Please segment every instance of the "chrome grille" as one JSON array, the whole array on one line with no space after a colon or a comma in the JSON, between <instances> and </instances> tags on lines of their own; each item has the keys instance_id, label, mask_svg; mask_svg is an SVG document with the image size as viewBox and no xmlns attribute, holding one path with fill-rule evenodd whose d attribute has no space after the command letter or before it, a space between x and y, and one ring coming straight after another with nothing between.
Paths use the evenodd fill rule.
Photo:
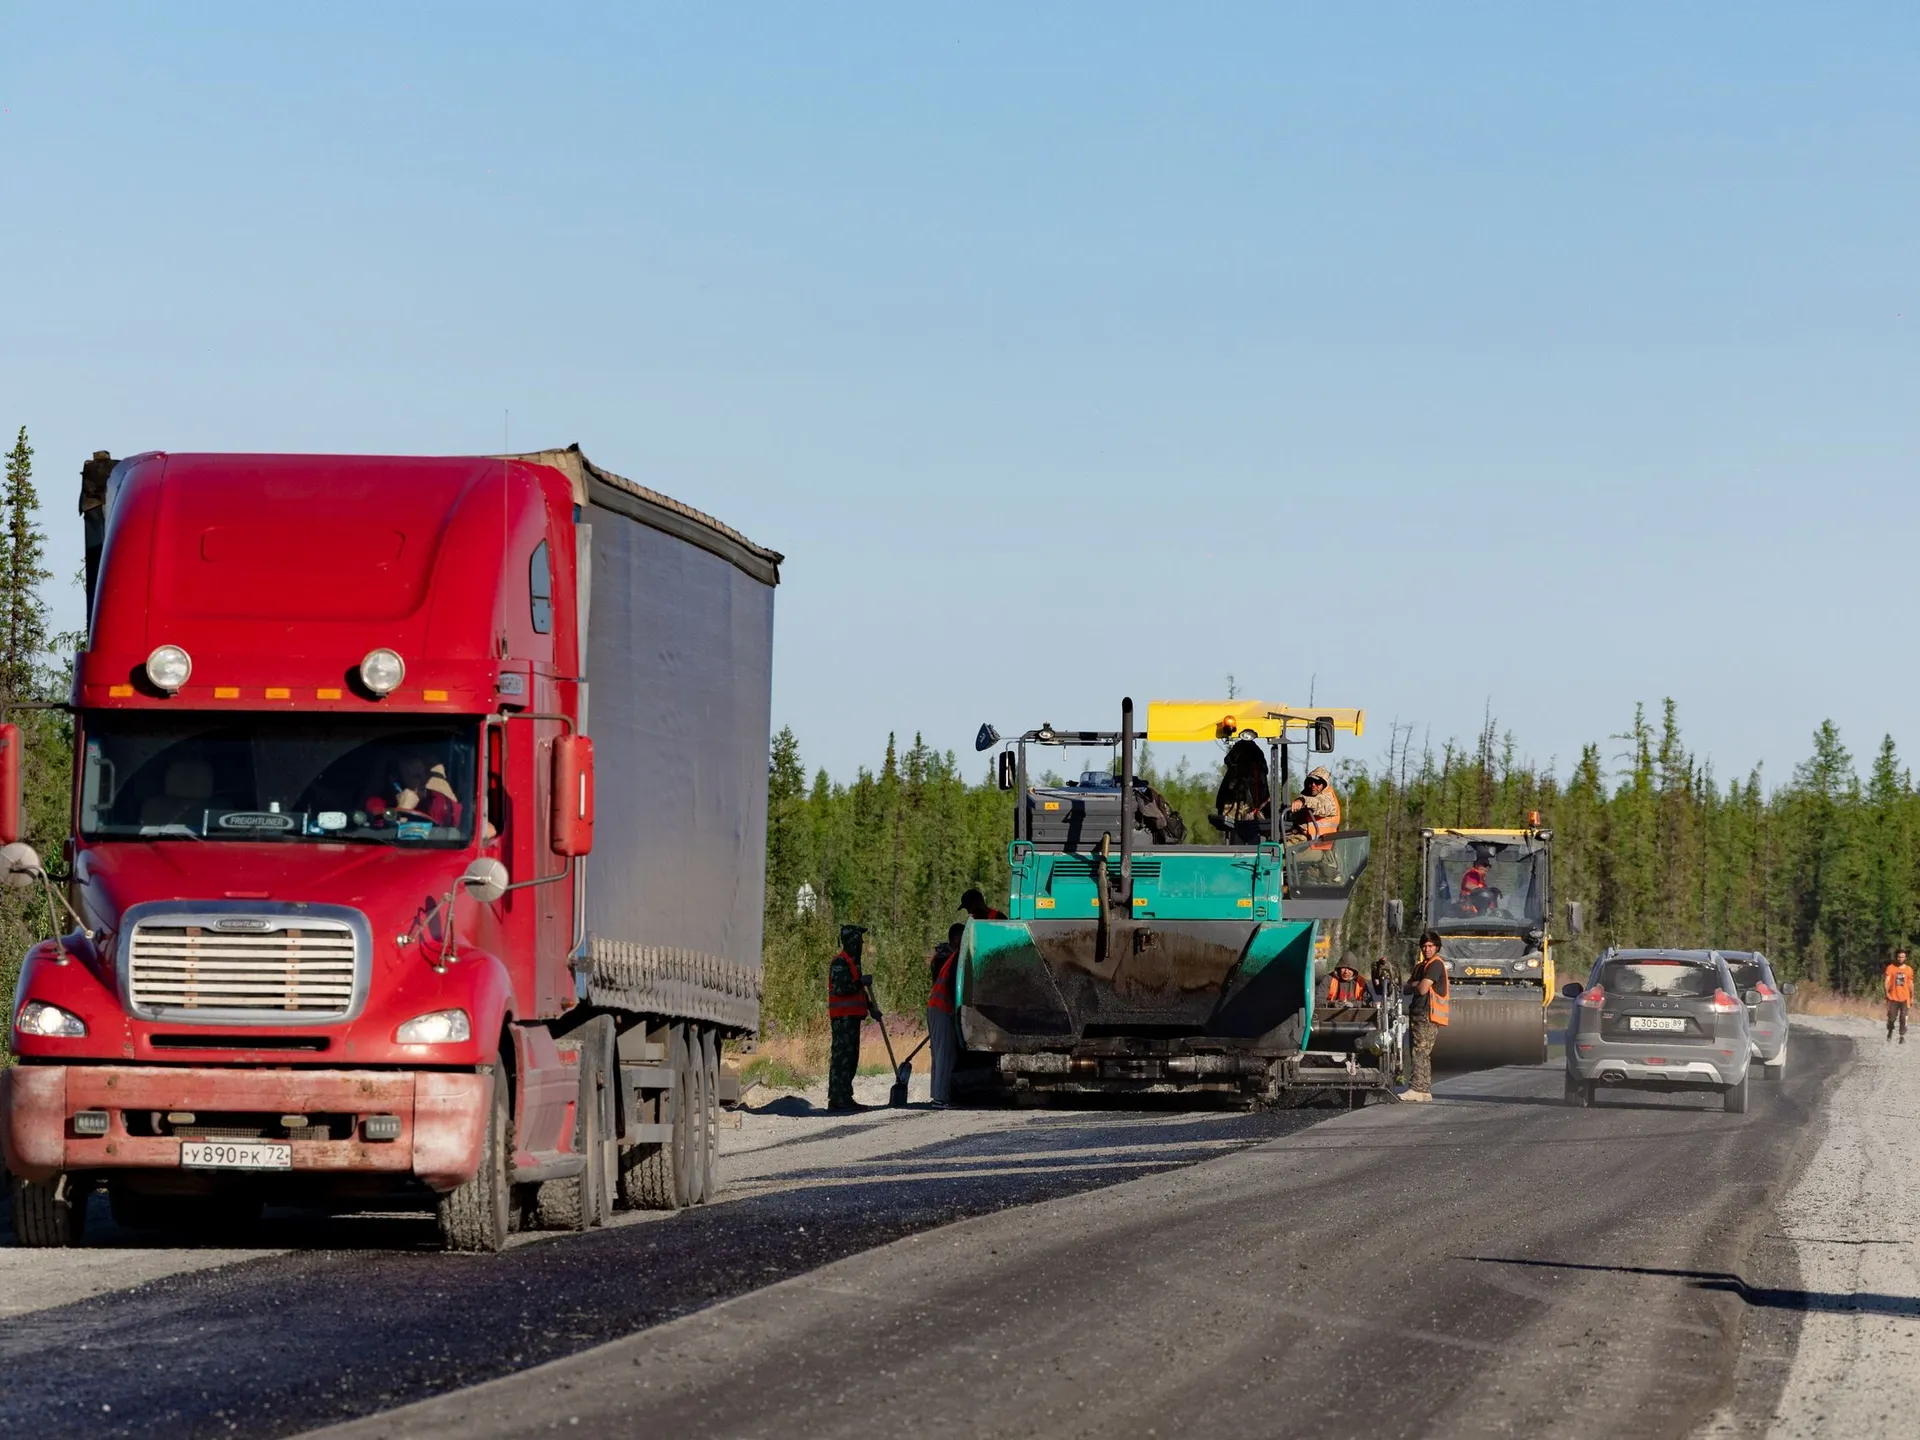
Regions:
<instances>
[{"instance_id":1,"label":"chrome grille","mask_svg":"<svg viewBox=\"0 0 1920 1440\"><path fill-rule=\"evenodd\" d=\"M203 920L199 917L158 917L135 924L128 948L128 995L135 1012L212 1018L211 1011L235 1020L254 1016L271 1021L344 1019L353 1007L359 969L359 940L353 928L344 922L310 917L273 916Z\"/></svg>"}]
</instances>

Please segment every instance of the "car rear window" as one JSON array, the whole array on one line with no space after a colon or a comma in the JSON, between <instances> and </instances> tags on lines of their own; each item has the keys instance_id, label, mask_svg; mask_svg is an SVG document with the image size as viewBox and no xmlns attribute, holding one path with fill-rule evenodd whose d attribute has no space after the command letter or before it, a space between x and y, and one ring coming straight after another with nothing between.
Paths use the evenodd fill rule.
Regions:
<instances>
[{"instance_id":1,"label":"car rear window","mask_svg":"<svg viewBox=\"0 0 1920 1440\"><path fill-rule=\"evenodd\" d=\"M1698 963L1678 960L1613 960L1603 967L1599 984L1608 996L1641 996L1682 999L1711 997L1720 987L1717 968Z\"/></svg>"},{"instance_id":2,"label":"car rear window","mask_svg":"<svg viewBox=\"0 0 1920 1440\"><path fill-rule=\"evenodd\" d=\"M1767 980L1763 968L1757 963L1728 961L1729 968L1738 987L1743 991L1756 988Z\"/></svg>"}]
</instances>

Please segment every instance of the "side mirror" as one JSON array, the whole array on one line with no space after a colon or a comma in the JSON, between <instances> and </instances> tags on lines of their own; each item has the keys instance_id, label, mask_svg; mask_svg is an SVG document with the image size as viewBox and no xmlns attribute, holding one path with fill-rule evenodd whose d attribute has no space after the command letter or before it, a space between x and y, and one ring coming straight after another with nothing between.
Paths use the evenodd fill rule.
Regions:
<instances>
[{"instance_id":1,"label":"side mirror","mask_svg":"<svg viewBox=\"0 0 1920 1440\"><path fill-rule=\"evenodd\" d=\"M1562 995L1571 999L1578 999L1584 992L1583 986L1577 982L1570 982L1562 987Z\"/></svg>"},{"instance_id":2,"label":"side mirror","mask_svg":"<svg viewBox=\"0 0 1920 1440\"><path fill-rule=\"evenodd\" d=\"M591 738L571 733L554 741L552 757L550 846L554 853L569 857L584 856L592 850L594 818L593 749Z\"/></svg>"},{"instance_id":3,"label":"side mirror","mask_svg":"<svg viewBox=\"0 0 1920 1440\"><path fill-rule=\"evenodd\" d=\"M1335 723L1333 717L1323 716L1317 718L1312 722L1313 740L1313 748L1316 753L1332 753L1335 748Z\"/></svg>"},{"instance_id":4,"label":"side mirror","mask_svg":"<svg viewBox=\"0 0 1920 1440\"><path fill-rule=\"evenodd\" d=\"M1403 899L1396 898L1385 901L1385 923L1388 933L1395 935L1403 933L1405 925L1405 903Z\"/></svg>"},{"instance_id":5,"label":"side mirror","mask_svg":"<svg viewBox=\"0 0 1920 1440\"><path fill-rule=\"evenodd\" d=\"M38 854L30 845L17 840L0 847L0 885L14 889L28 888L43 872Z\"/></svg>"},{"instance_id":6,"label":"side mirror","mask_svg":"<svg viewBox=\"0 0 1920 1440\"><path fill-rule=\"evenodd\" d=\"M997 785L1000 790L1010 792L1016 788L1017 778L1017 768L1015 755L1010 751L1001 751L997 761Z\"/></svg>"},{"instance_id":7,"label":"side mirror","mask_svg":"<svg viewBox=\"0 0 1920 1440\"><path fill-rule=\"evenodd\" d=\"M1568 901L1566 907L1568 932L1572 935L1579 935L1584 933L1584 908L1582 902L1574 901Z\"/></svg>"},{"instance_id":8,"label":"side mirror","mask_svg":"<svg viewBox=\"0 0 1920 1440\"><path fill-rule=\"evenodd\" d=\"M503 863L497 859L483 857L474 859L461 877L460 883L472 898L481 903L491 903L501 898L509 887L509 873Z\"/></svg>"},{"instance_id":9,"label":"side mirror","mask_svg":"<svg viewBox=\"0 0 1920 1440\"><path fill-rule=\"evenodd\" d=\"M975 743L976 752L985 752L1000 742L1001 737L997 729L990 724L983 723L976 734Z\"/></svg>"},{"instance_id":10,"label":"side mirror","mask_svg":"<svg viewBox=\"0 0 1920 1440\"><path fill-rule=\"evenodd\" d=\"M22 835L23 801L21 753L21 737L17 724L0 724L0 844L9 845L20 840Z\"/></svg>"},{"instance_id":11,"label":"side mirror","mask_svg":"<svg viewBox=\"0 0 1920 1440\"><path fill-rule=\"evenodd\" d=\"M1780 992L1782 996L1789 997L1795 993L1797 988L1796 984L1792 982L1785 982L1780 987Z\"/></svg>"},{"instance_id":12,"label":"side mirror","mask_svg":"<svg viewBox=\"0 0 1920 1440\"><path fill-rule=\"evenodd\" d=\"M1743 993L1743 1003L1750 1005L1758 1005L1760 997L1757 990L1750 989Z\"/></svg>"}]
</instances>

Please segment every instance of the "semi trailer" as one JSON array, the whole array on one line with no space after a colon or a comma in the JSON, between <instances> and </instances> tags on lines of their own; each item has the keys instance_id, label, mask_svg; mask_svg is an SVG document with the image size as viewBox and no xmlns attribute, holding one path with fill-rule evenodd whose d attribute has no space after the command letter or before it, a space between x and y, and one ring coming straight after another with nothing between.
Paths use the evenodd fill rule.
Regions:
<instances>
[{"instance_id":1,"label":"semi trailer","mask_svg":"<svg viewBox=\"0 0 1920 1440\"><path fill-rule=\"evenodd\" d=\"M321 1204L410 1195L432 1205L447 1248L494 1251L516 1226L597 1226L615 1205L677 1208L713 1193L720 1042L758 1028L773 607L781 557L707 515L595 465L576 447L533 454L442 458L143 453L114 465L85 643L73 675L73 835L58 893L40 858L16 843L4 852L12 881L40 884L71 926L29 950L8 1017L16 1064L0 1073L0 1130L21 1244L57 1247L80 1239L89 1195L103 1187L126 1224L232 1224L270 1201ZM0 762L0 840L17 841L19 766Z\"/></svg>"},{"instance_id":2,"label":"semi trailer","mask_svg":"<svg viewBox=\"0 0 1920 1440\"><path fill-rule=\"evenodd\" d=\"M1393 1005L1316 1015L1316 996L1329 966L1328 930L1337 925L1368 859L1369 837L1358 832L1331 832L1313 846L1288 842L1283 821L1301 751L1332 749L1336 729L1360 731L1362 712L1301 711L1249 702L1155 702L1143 738L1127 699L1118 731L1031 728L1006 745L995 760L999 785L1014 797L1005 918L970 920L961 942L956 991L961 1048L956 1087L1014 1097L1083 1094L1214 1094L1254 1104L1321 1090L1386 1090L1393 1082L1400 1042ZM1193 843L1134 769L1140 739L1248 742L1264 754L1265 805L1250 805L1242 828L1211 843ZM1065 781L1035 776L1035 760L1081 748L1110 749L1113 763ZM984 747L998 743L997 731L982 727Z\"/></svg>"}]
</instances>

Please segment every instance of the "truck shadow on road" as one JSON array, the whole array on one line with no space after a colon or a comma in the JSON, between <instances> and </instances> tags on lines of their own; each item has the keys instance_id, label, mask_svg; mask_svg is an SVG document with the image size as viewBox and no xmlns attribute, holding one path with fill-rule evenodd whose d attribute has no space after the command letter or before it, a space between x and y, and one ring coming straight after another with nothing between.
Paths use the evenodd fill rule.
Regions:
<instances>
[{"instance_id":1,"label":"truck shadow on road","mask_svg":"<svg viewBox=\"0 0 1920 1440\"><path fill-rule=\"evenodd\" d=\"M1608 1273L1685 1280L1698 1290L1734 1294L1750 1307L1814 1313L1857 1314L1920 1319L1920 1298L1871 1292L1834 1292L1750 1285L1733 1273L1673 1268L1567 1262L1515 1257L1466 1255L1454 1257L1476 1263L1583 1272Z\"/></svg>"}]
</instances>

